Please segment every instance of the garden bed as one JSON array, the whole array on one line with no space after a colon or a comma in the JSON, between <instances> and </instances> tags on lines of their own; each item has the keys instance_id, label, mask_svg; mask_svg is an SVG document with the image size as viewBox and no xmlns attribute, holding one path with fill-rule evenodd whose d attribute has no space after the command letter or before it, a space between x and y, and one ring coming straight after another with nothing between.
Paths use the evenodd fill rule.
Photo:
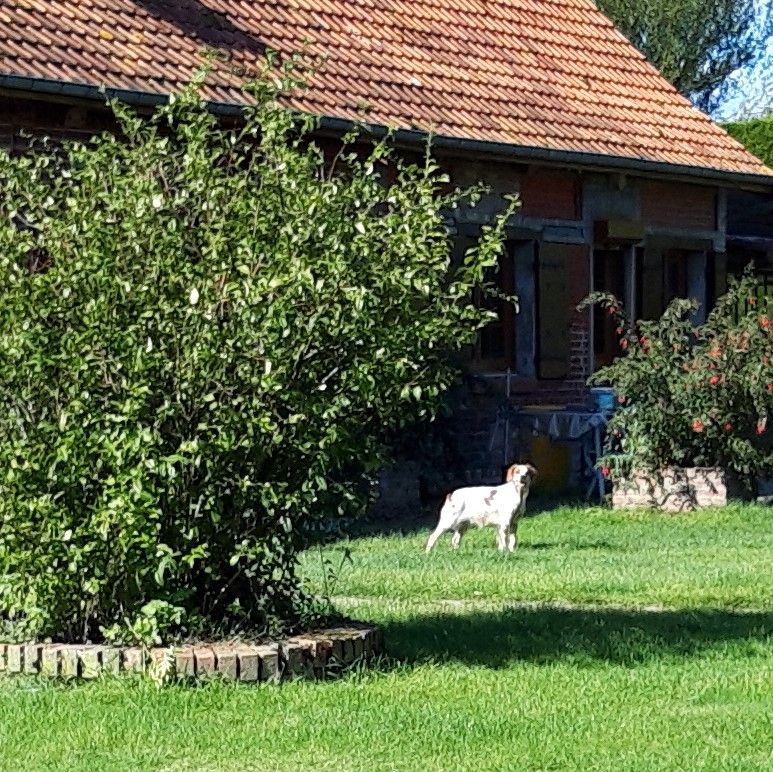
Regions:
<instances>
[{"instance_id":1,"label":"garden bed","mask_svg":"<svg viewBox=\"0 0 773 772\"><path fill-rule=\"evenodd\" d=\"M150 673L160 677L205 678L217 677L244 682L275 682L289 678L320 678L346 669L357 663L367 661L383 652L383 638L380 628L370 625L348 623L344 626L314 631L278 642L259 645L247 643L196 644L145 649L138 647L54 643L0 644L0 672L36 674L57 678L95 678L103 674Z\"/></svg>"},{"instance_id":2,"label":"garden bed","mask_svg":"<svg viewBox=\"0 0 773 772\"><path fill-rule=\"evenodd\" d=\"M726 506L731 498L745 498L745 490L734 475L718 467L692 467L684 468L672 466L667 468L661 475L639 474L629 479L622 479L614 483L612 501L614 509L621 509L639 507L651 507L670 512L690 511L702 507Z\"/></svg>"}]
</instances>

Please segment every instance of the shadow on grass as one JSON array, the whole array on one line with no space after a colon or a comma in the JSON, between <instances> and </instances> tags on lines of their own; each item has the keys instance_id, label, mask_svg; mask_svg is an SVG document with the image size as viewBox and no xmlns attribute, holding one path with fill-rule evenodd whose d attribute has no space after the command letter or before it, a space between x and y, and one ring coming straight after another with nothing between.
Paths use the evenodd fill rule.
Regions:
<instances>
[{"instance_id":1,"label":"shadow on grass","mask_svg":"<svg viewBox=\"0 0 773 772\"><path fill-rule=\"evenodd\" d=\"M500 668L517 661L528 661L546 664L562 660L595 661L632 665L663 657L683 658L731 643L769 641L773 635L773 613L745 613L711 609L696 611L630 611L610 609L586 610L551 608L528 608L502 611L472 611L464 613L450 613L384 622L384 632L390 656L409 661L438 660Z\"/></svg>"},{"instance_id":2,"label":"shadow on grass","mask_svg":"<svg viewBox=\"0 0 773 772\"><path fill-rule=\"evenodd\" d=\"M332 534L322 539L314 539L315 544L319 541L335 542L340 538L353 538L375 536L408 536L431 531L437 523L442 500L440 497L436 503L425 506L413 516L377 519L372 516L365 516L344 526L339 534ZM591 504L573 499L544 498L531 496L528 501L524 518L530 518L549 513L554 510L564 507L587 507Z\"/></svg>"},{"instance_id":3,"label":"shadow on grass","mask_svg":"<svg viewBox=\"0 0 773 772\"><path fill-rule=\"evenodd\" d=\"M597 550L612 551L626 549L624 547L605 540L592 541L580 543L563 541L547 542L533 542L535 543L522 542L522 546L524 550L551 550L560 549L576 551L583 550Z\"/></svg>"}]
</instances>

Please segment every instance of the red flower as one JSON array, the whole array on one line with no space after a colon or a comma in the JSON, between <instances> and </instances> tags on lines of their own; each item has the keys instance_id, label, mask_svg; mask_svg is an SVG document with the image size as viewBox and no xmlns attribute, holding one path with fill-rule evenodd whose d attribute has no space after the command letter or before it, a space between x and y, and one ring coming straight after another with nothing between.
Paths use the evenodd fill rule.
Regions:
<instances>
[{"instance_id":1,"label":"red flower","mask_svg":"<svg viewBox=\"0 0 773 772\"><path fill-rule=\"evenodd\" d=\"M626 350L628 346L628 340L624 338L620 340L620 347L624 350Z\"/></svg>"},{"instance_id":2,"label":"red flower","mask_svg":"<svg viewBox=\"0 0 773 772\"><path fill-rule=\"evenodd\" d=\"M769 318L766 316L762 316L759 321L759 324L762 329L767 329L769 328L771 323Z\"/></svg>"},{"instance_id":3,"label":"red flower","mask_svg":"<svg viewBox=\"0 0 773 772\"><path fill-rule=\"evenodd\" d=\"M694 432L699 433L703 432L704 428L703 422L697 419L692 422L692 428Z\"/></svg>"},{"instance_id":4,"label":"red flower","mask_svg":"<svg viewBox=\"0 0 773 772\"><path fill-rule=\"evenodd\" d=\"M725 432L729 432L732 430L733 426L731 422L726 422L723 427L725 431Z\"/></svg>"},{"instance_id":5,"label":"red flower","mask_svg":"<svg viewBox=\"0 0 773 772\"><path fill-rule=\"evenodd\" d=\"M615 306L609 306L607 310L608 315L612 316L616 313L616 309L617 310Z\"/></svg>"},{"instance_id":6,"label":"red flower","mask_svg":"<svg viewBox=\"0 0 773 772\"><path fill-rule=\"evenodd\" d=\"M649 341L647 337L646 336L642 336L639 340L640 345L645 348L649 347Z\"/></svg>"},{"instance_id":7,"label":"red flower","mask_svg":"<svg viewBox=\"0 0 773 772\"><path fill-rule=\"evenodd\" d=\"M617 398L618 403L622 405L625 404L626 400L625 396L621 395Z\"/></svg>"},{"instance_id":8,"label":"red flower","mask_svg":"<svg viewBox=\"0 0 773 772\"><path fill-rule=\"evenodd\" d=\"M761 435L765 433L766 431L766 426L764 423L761 422L756 425L756 431L757 435Z\"/></svg>"},{"instance_id":9,"label":"red flower","mask_svg":"<svg viewBox=\"0 0 773 772\"><path fill-rule=\"evenodd\" d=\"M604 478L608 478L610 474L610 470L609 467L605 466L601 468L601 473Z\"/></svg>"},{"instance_id":10,"label":"red flower","mask_svg":"<svg viewBox=\"0 0 773 772\"><path fill-rule=\"evenodd\" d=\"M722 352L721 348L717 347L709 351L709 356L712 357L717 358L721 356Z\"/></svg>"},{"instance_id":11,"label":"red flower","mask_svg":"<svg viewBox=\"0 0 773 772\"><path fill-rule=\"evenodd\" d=\"M622 335L624 332L624 328L620 326L616 328L616 334L618 335Z\"/></svg>"},{"instance_id":12,"label":"red flower","mask_svg":"<svg viewBox=\"0 0 773 772\"><path fill-rule=\"evenodd\" d=\"M721 378L717 375L713 375L709 380L709 383L713 386L715 386L720 383Z\"/></svg>"},{"instance_id":13,"label":"red flower","mask_svg":"<svg viewBox=\"0 0 773 772\"><path fill-rule=\"evenodd\" d=\"M773 383L769 383L767 386L767 389L768 393L773 393Z\"/></svg>"}]
</instances>

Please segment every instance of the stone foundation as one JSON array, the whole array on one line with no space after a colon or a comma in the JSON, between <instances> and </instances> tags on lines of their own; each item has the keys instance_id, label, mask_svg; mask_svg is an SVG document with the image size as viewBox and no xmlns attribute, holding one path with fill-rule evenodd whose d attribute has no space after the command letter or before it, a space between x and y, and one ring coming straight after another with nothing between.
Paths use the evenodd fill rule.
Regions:
<instances>
[{"instance_id":1,"label":"stone foundation","mask_svg":"<svg viewBox=\"0 0 773 772\"><path fill-rule=\"evenodd\" d=\"M670 512L690 511L703 507L717 507L726 506L730 497L737 497L743 495L743 490L734 477L724 470L716 467L699 467L689 468L669 467L664 472L661 480L654 476L638 475L632 479L616 481L614 485L612 502L615 509L643 507L651 507Z\"/></svg>"},{"instance_id":2,"label":"stone foundation","mask_svg":"<svg viewBox=\"0 0 773 772\"><path fill-rule=\"evenodd\" d=\"M383 637L380 629L373 626L348 624L343 627L312 632L275 643L261 645L247 644L206 644L147 649L120 646L37 643L21 644L0 643L0 671L13 674L36 674L57 678L96 678L101 675L162 672L172 677L205 679L215 677L244 682L275 682L296 677L323 678L383 653Z\"/></svg>"}]
</instances>

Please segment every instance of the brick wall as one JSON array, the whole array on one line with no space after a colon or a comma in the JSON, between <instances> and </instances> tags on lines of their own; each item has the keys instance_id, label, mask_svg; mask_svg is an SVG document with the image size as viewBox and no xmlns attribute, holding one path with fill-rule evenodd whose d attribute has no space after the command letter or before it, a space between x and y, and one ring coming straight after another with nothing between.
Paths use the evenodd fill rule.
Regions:
<instances>
[{"instance_id":1,"label":"brick wall","mask_svg":"<svg viewBox=\"0 0 773 772\"><path fill-rule=\"evenodd\" d=\"M520 176L519 180L523 214L529 217L574 220L579 218L581 209L580 200L580 187L577 175L572 173L551 171L543 169L538 169L528 174Z\"/></svg>"},{"instance_id":2,"label":"brick wall","mask_svg":"<svg viewBox=\"0 0 773 772\"><path fill-rule=\"evenodd\" d=\"M714 188L674 183L659 183L648 181L641 185L641 218L645 225L684 229L715 230L717 225L717 192Z\"/></svg>"},{"instance_id":3,"label":"brick wall","mask_svg":"<svg viewBox=\"0 0 773 772\"><path fill-rule=\"evenodd\" d=\"M520 405L535 404L583 404L588 401L590 394L586 381L590 374L590 333L587 315L578 315L570 322L569 337L569 371L566 378L554 381L550 380L523 379L513 385L513 402Z\"/></svg>"}]
</instances>

